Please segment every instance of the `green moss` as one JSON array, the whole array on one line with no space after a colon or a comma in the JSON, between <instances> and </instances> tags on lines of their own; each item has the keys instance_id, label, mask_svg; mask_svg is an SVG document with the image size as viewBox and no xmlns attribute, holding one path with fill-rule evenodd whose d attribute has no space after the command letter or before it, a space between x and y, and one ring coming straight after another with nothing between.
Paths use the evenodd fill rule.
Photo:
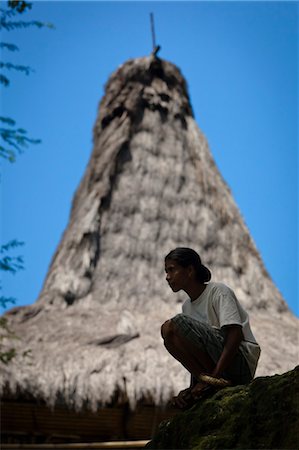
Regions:
<instances>
[{"instance_id":1,"label":"green moss","mask_svg":"<svg viewBox=\"0 0 299 450\"><path fill-rule=\"evenodd\" d=\"M197 450L220 449L299 449L298 431L299 427L298 395L299 379L299 367L293 370L282 375L258 378L248 385L228 388L218 392L208 399L204 399L192 408L161 424L157 434L147 447L154 449L192 449Z\"/></svg>"}]
</instances>

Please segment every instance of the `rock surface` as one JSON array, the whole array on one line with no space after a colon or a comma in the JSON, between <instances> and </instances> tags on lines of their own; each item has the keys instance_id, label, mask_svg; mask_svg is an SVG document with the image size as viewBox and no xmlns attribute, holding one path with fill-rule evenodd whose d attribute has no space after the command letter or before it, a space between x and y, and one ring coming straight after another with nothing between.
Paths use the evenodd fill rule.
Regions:
<instances>
[{"instance_id":1,"label":"rock surface","mask_svg":"<svg viewBox=\"0 0 299 450\"><path fill-rule=\"evenodd\" d=\"M275 375L271 377L261 377L256 379L247 386L239 386L227 388L202 401L185 412L180 414L169 420L162 422L155 437L146 447L152 449L252 449L299 449L299 412L298 408L299 378L299 365L294 370L281 375Z\"/></svg>"}]
</instances>

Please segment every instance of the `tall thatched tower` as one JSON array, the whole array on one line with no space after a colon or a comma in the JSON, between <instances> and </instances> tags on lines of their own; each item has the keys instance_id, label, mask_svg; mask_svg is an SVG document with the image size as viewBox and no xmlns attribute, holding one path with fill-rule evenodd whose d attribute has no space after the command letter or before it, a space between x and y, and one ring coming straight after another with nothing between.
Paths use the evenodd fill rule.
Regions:
<instances>
[{"instance_id":1,"label":"tall thatched tower","mask_svg":"<svg viewBox=\"0 0 299 450\"><path fill-rule=\"evenodd\" d=\"M6 397L38 399L50 406L65 405L81 410L86 407L93 410L116 401L129 404L133 408L145 402L162 405L189 380L187 374L164 350L159 334L160 323L180 311L181 296L174 298L164 280L164 255L178 245L194 247L212 271L214 280L223 281L234 289L241 302L251 313L252 325L263 351L257 375L271 374L293 368L297 361L296 338L298 325L266 271L262 261L229 190L216 167L205 139L194 120L185 80L176 66L152 56L126 62L109 78L94 129L94 149L88 166L73 201L70 220L53 259L39 299L31 306L12 309L6 316L16 334L23 338L17 343L18 356L2 369L1 386ZM31 349L31 357L22 358L22 350Z\"/></svg>"}]
</instances>

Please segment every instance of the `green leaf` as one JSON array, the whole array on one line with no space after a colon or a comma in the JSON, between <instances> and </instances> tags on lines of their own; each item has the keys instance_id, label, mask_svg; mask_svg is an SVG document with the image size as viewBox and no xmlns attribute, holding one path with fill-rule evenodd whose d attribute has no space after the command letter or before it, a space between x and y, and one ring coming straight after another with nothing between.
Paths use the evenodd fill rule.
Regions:
<instances>
[{"instance_id":1,"label":"green leaf","mask_svg":"<svg viewBox=\"0 0 299 450\"><path fill-rule=\"evenodd\" d=\"M0 156L9 161L14 162L16 158L16 153L22 154L24 148L26 148L31 144L37 144L41 143L41 139L36 139L30 138L26 136L27 132L24 128L9 128L0 127L0 138L2 139L2 143L0 145ZM13 119L5 117L0 117L0 121L7 124L12 127L13 127L17 124Z\"/></svg>"},{"instance_id":2,"label":"green leaf","mask_svg":"<svg viewBox=\"0 0 299 450\"><path fill-rule=\"evenodd\" d=\"M54 28L54 26L50 23L45 23L38 21L6 21L5 18L1 18L0 23L0 29L4 29L7 31L11 31L17 29L21 29L28 28L33 26L39 28L45 27L50 28Z\"/></svg>"},{"instance_id":3,"label":"green leaf","mask_svg":"<svg viewBox=\"0 0 299 450\"><path fill-rule=\"evenodd\" d=\"M0 254L4 255L0 260L0 270L14 274L19 270L23 270L24 268L24 261L23 256L19 255L18 256L14 256L6 255L7 252L24 245L24 243L16 240L17 239L14 239L5 244L0 247ZM0 288L1 290L1 285Z\"/></svg>"},{"instance_id":4,"label":"green leaf","mask_svg":"<svg viewBox=\"0 0 299 450\"><path fill-rule=\"evenodd\" d=\"M25 72L26 76L30 74L30 72L34 72L34 70L28 66L18 65L13 64L8 62L6 63L0 61L0 69L4 69L13 70L11 69L18 71Z\"/></svg>"},{"instance_id":5,"label":"green leaf","mask_svg":"<svg viewBox=\"0 0 299 450\"><path fill-rule=\"evenodd\" d=\"M31 9L32 7L32 3L29 3L23 0L9 0L8 2L8 6L13 9L15 9L18 13L22 13L27 9Z\"/></svg>"},{"instance_id":6,"label":"green leaf","mask_svg":"<svg viewBox=\"0 0 299 450\"><path fill-rule=\"evenodd\" d=\"M0 84L5 85L3 86L8 86L10 82L9 83L9 79L2 74L0 74Z\"/></svg>"},{"instance_id":7,"label":"green leaf","mask_svg":"<svg viewBox=\"0 0 299 450\"><path fill-rule=\"evenodd\" d=\"M13 348L12 348L7 351L3 352L0 352L0 359L4 364L8 364L16 355L16 350Z\"/></svg>"},{"instance_id":8,"label":"green leaf","mask_svg":"<svg viewBox=\"0 0 299 450\"><path fill-rule=\"evenodd\" d=\"M15 44L9 43L0 42L0 48L4 48L10 51L19 51L19 49Z\"/></svg>"},{"instance_id":9,"label":"green leaf","mask_svg":"<svg viewBox=\"0 0 299 450\"><path fill-rule=\"evenodd\" d=\"M8 251L9 250L13 249L17 247L23 246L25 243L21 241L19 241L15 239L12 240L5 244L0 247L0 253L3 253Z\"/></svg>"},{"instance_id":10,"label":"green leaf","mask_svg":"<svg viewBox=\"0 0 299 450\"><path fill-rule=\"evenodd\" d=\"M4 123L7 123L8 125L15 126L16 122L12 119L7 117L4 117L0 116L0 121Z\"/></svg>"},{"instance_id":11,"label":"green leaf","mask_svg":"<svg viewBox=\"0 0 299 450\"><path fill-rule=\"evenodd\" d=\"M6 308L7 306L7 304L16 304L16 298L14 297L10 297L0 296L0 305L2 308ZM0 322L0 326L1 328L1 324ZM0 289L2 289L1 286Z\"/></svg>"},{"instance_id":12,"label":"green leaf","mask_svg":"<svg viewBox=\"0 0 299 450\"><path fill-rule=\"evenodd\" d=\"M14 163L16 159L15 154L12 150L8 149L6 149L2 146L0 146L0 157L7 160L11 163Z\"/></svg>"},{"instance_id":13,"label":"green leaf","mask_svg":"<svg viewBox=\"0 0 299 450\"><path fill-rule=\"evenodd\" d=\"M18 271L24 269L24 261L22 256L16 257L5 256L4 258L0 259L0 270L14 274Z\"/></svg>"}]
</instances>

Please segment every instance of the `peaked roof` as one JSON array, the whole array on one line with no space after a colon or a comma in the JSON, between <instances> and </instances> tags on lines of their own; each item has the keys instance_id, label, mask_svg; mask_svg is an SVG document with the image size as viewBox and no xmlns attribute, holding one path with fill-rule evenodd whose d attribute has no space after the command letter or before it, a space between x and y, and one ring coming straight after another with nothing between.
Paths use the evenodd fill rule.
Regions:
<instances>
[{"instance_id":1,"label":"peaked roof","mask_svg":"<svg viewBox=\"0 0 299 450\"><path fill-rule=\"evenodd\" d=\"M262 347L262 356L257 374L271 374L294 368L297 359L296 340L298 321L291 313L266 271L255 245L227 186L216 167L205 138L194 119L185 81L178 67L152 56L128 61L117 69L108 81L94 128L94 147L90 161L74 198L69 222L50 266L41 294L35 304L13 309L6 314L11 327L21 339L14 344L19 353L1 372L0 387L13 395L27 395L43 399L51 405L62 402L79 409L85 405L95 410L99 404L128 400L132 406L146 398L161 405L189 381L187 372L165 352L160 336L160 324L180 311L183 294L173 295L164 280L164 256L175 246L189 246L198 251L213 273L213 280L224 282L233 288L241 302L251 314L253 330ZM21 354L28 349L32 352L24 358Z\"/></svg>"}]
</instances>

